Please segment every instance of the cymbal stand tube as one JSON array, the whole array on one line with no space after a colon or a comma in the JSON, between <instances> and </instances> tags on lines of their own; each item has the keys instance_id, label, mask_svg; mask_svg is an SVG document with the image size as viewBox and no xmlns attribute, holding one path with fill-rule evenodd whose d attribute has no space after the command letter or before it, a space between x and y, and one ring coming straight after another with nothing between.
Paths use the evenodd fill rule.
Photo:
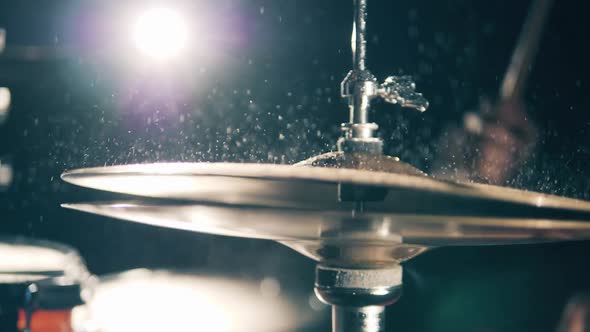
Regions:
<instances>
[{"instance_id":1,"label":"cymbal stand tube","mask_svg":"<svg viewBox=\"0 0 590 332\"><path fill-rule=\"evenodd\" d=\"M379 306L353 307L334 305L336 306L332 306L332 322L333 332L385 332L385 306Z\"/></svg>"},{"instance_id":2,"label":"cymbal stand tube","mask_svg":"<svg viewBox=\"0 0 590 332\"><path fill-rule=\"evenodd\" d=\"M402 267L398 265L378 269L344 268L317 265L316 270L315 292L318 298L327 304L332 305L332 332L385 332L385 307L394 302L401 296L402 280Z\"/></svg>"},{"instance_id":3,"label":"cymbal stand tube","mask_svg":"<svg viewBox=\"0 0 590 332\"><path fill-rule=\"evenodd\" d=\"M365 62L366 56L366 38L367 0L354 0L354 15L353 30L351 38L351 43L353 59L353 71L362 72L367 70ZM369 94L365 93L364 89L367 82L358 82L362 84L357 84L353 87L352 104L350 108L350 123L364 124L368 123L368 114L370 107L371 98ZM368 132L366 136L371 136Z\"/></svg>"},{"instance_id":4,"label":"cymbal stand tube","mask_svg":"<svg viewBox=\"0 0 590 332\"><path fill-rule=\"evenodd\" d=\"M353 58L353 69L359 71L366 70L365 62L366 56L366 36L367 0L353 0L355 13L354 16L353 31L351 39Z\"/></svg>"}]
</instances>

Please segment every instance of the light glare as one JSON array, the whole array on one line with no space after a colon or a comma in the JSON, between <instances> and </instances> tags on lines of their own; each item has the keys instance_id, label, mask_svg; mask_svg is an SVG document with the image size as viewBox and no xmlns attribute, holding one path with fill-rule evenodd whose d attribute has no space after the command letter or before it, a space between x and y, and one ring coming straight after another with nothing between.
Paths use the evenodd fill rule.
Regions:
<instances>
[{"instance_id":1,"label":"light glare","mask_svg":"<svg viewBox=\"0 0 590 332\"><path fill-rule=\"evenodd\" d=\"M72 324L77 331L127 332L131 331L154 332L169 331L266 332L291 330L302 318L287 300L281 297L267 298L261 295L259 289L253 283L211 276L169 273L164 271L134 270L109 278L104 278L97 284L89 288L90 294L84 307L77 308L72 314Z\"/></svg>"},{"instance_id":2,"label":"light glare","mask_svg":"<svg viewBox=\"0 0 590 332\"><path fill-rule=\"evenodd\" d=\"M168 8L155 8L143 12L138 18L134 26L133 34L135 45L141 54L157 60L169 60L179 55L186 47L188 36L188 28L182 16L177 12Z\"/></svg>"}]
</instances>

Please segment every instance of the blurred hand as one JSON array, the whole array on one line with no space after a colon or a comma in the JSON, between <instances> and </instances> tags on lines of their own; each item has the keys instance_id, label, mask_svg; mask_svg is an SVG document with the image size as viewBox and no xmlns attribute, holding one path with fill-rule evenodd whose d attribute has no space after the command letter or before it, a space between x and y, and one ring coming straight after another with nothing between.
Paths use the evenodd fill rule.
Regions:
<instances>
[{"instance_id":1,"label":"blurred hand","mask_svg":"<svg viewBox=\"0 0 590 332\"><path fill-rule=\"evenodd\" d=\"M447 179L463 181L467 180L498 185L504 184L514 176L516 170L531 157L537 138L536 128L528 118L524 104L518 101L504 101L494 105L484 101L477 113L467 113L464 118L463 127L450 129L441 142L438 158L433 168L433 174Z\"/></svg>"},{"instance_id":2,"label":"blurred hand","mask_svg":"<svg viewBox=\"0 0 590 332\"><path fill-rule=\"evenodd\" d=\"M481 132L474 148L480 150L475 155L477 159L475 165L474 180L492 184L503 184L511 178L519 167L530 158L536 142L536 127L528 120L525 105L518 101L505 101L493 106L488 103L483 103L480 110L482 119Z\"/></svg>"},{"instance_id":3,"label":"blurred hand","mask_svg":"<svg viewBox=\"0 0 590 332\"><path fill-rule=\"evenodd\" d=\"M557 332L590 332L590 293L580 293L572 297L569 301L563 313L558 327Z\"/></svg>"}]
</instances>

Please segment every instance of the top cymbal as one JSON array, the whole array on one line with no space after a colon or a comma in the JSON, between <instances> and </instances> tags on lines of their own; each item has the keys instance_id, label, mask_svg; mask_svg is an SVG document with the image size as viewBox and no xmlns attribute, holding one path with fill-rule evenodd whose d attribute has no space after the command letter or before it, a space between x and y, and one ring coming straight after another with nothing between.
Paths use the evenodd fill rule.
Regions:
<instances>
[{"instance_id":1,"label":"top cymbal","mask_svg":"<svg viewBox=\"0 0 590 332\"><path fill-rule=\"evenodd\" d=\"M157 163L151 164L116 166L81 169L65 172L61 178L67 182L89 188L145 197L187 201L203 203L326 211L352 211L356 203L342 199L342 191L348 189L354 192L359 190L380 191L381 199L367 199L362 209L380 213L404 213L438 215L457 215L507 217L534 217L585 220L590 218L590 202L539 193L479 184L469 184L440 181L426 176L351 169L262 164L216 163Z\"/></svg>"}]
</instances>

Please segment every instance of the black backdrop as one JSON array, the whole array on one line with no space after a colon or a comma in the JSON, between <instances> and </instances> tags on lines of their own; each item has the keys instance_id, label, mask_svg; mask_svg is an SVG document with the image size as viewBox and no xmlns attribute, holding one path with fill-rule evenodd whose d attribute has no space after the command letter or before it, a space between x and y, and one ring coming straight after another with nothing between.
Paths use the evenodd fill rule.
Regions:
<instances>
[{"instance_id":1,"label":"black backdrop","mask_svg":"<svg viewBox=\"0 0 590 332\"><path fill-rule=\"evenodd\" d=\"M67 243L79 249L92 272L103 274L138 267L192 268L222 270L229 275L251 277L275 276L285 289L304 292L312 291L313 262L275 243L189 233L122 222L60 209L60 203L110 197L65 185L59 178L60 173L70 168L157 161L234 161L291 163L334 148L339 123L347 119L346 105L339 97L338 85L350 66L350 34L351 2L339 0L235 0L186 2L187 12L208 19L207 28L193 38L201 50L183 63L163 70L135 64L139 61L120 39L127 32L118 26L118 13L146 5L138 1L20 1L3 1L0 5L0 27L7 28L8 46L33 45L69 49L60 59L28 60L0 57L0 85L11 88L13 100L10 117L0 128L0 160L13 164L15 177L10 187L0 194L0 232L44 238ZM494 99L527 9L528 1L410 0L371 0L369 12L369 67L380 78L390 74L406 73L416 75L418 88L431 100L431 109L423 114L379 104L375 115L387 144L387 152L428 171L446 127L459 122L465 112L475 109L483 95ZM545 245L438 249L405 264L405 296L389 312L391 330L426 331L553 331L567 297L590 286L586 255L590 245L584 242ZM536 153L508 185L588 199L589 123L587 25L582 1L561 0L554 7L526 95L530 115L542 133Z\"/></svg>"}]
</instances>

